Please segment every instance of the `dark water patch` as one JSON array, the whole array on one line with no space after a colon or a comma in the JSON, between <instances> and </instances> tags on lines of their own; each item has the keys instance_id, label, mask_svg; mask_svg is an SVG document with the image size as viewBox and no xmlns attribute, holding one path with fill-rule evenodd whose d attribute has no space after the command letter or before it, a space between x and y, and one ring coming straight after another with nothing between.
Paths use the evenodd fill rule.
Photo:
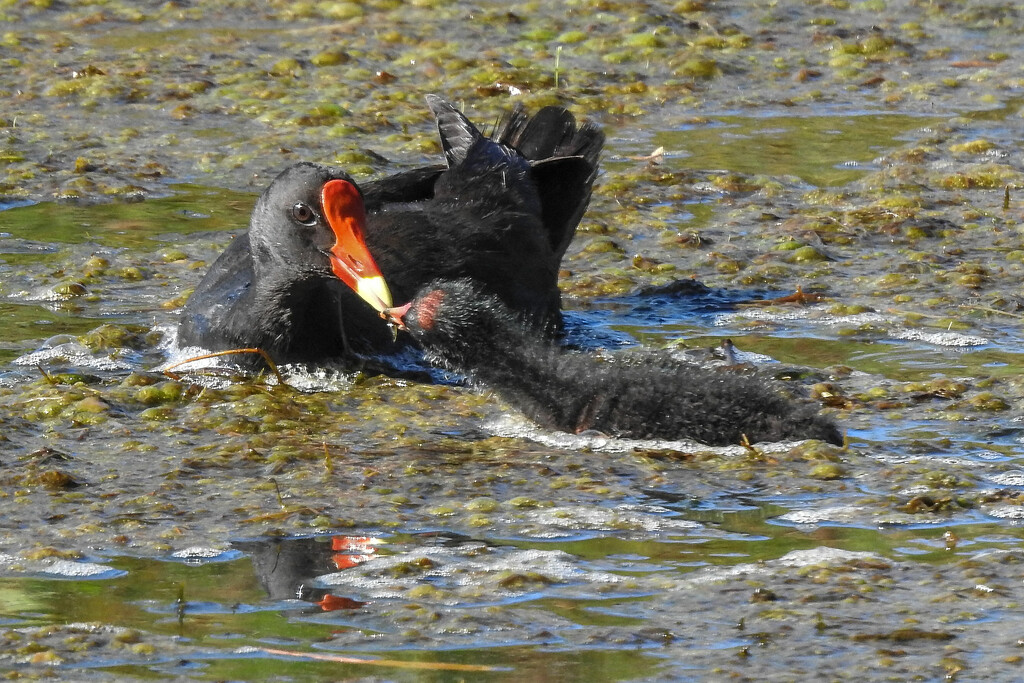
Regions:
<instances>
[{"instance_id":1,"label":"dark water patch","mask_svg":"<svg viewBox=\"0 0 1024 683\"><path fill-rule=\"evenodd\" d=\"M52 258L60 249L60 245L16 238L9 233L0 235L0 262L7 265L16 266L22 263L28 263L40 259Z\"/></svg>"},{"instance_id":2,"label":"dark water patch","mask_svg":"<svg viewBox=\"0 0 1024 683\"><path fill-rule=\"evenodd\" d=\"M906 134L942 120L930 117L862 111L832 112L825 116L809 113L803 116L768 111L752 115L729 114L702 116L671 131L661 131L641 141L642 145L620 144L619 149L626 155L649 154L655 147L665 148L664 161L667 167L700 170L715 169L746 174L770 174L774 176L794 176L814 187L840 187L878 168L873 162L882 152L895 146Z\"/></svg>"},{"instance_id":3,"label":"dark water patch","mask_svg":"<svg viewBox=\"0 0 1024 683\"><path fill-rule=\"evenodd\" d=\"M180 184L169 186L170 196L135 202L118 202L83 205L68 203L42 202L15 206L0 212L0 230L18 238L34 240L43 243L80 243L89 242L111 247L143 248L168 240L167 235L183 235L212 230L241 230L246 228L254 199L252 194L195 185Z\"/></svg>"},{"instance_id":4,"label":"dark water patch","mask_svg":"<svg viewBox=\"0 0 1024 683\"><path fill-rule=\"evenodd\" d=\"M489 551L465 537L454 546L435 537L397 534L384 539L341 535L298 538L255 539L237 544L248 557L191 563L114 556L108 563L123 575L82 579L0 578L5 632L33 633L33 625L102 622L122 631L111 642L82 653L60 652L77 666L108 674L183 675L206 681L225 676L266 681L284 676L313 680L381 671L398 680L450 680L445 663L498 667L497 671L474 673L474 680L508 680L565 670L558 680L577 680L579 666L587 667L585 680L615 681L658 672L658 657L696 636L696 622L682 627L678 611L673 626L661 616L676 598L645 588L734 566L756 567L823 546L951 568L975 553L1020 546L1024 533L995 524L947 524L868 528L841 524L778 521L779 507L742 512L695 514L728 534L719 539L630 540L613 536L583 541L492 544ZM489 552L523 559L517 566L498 563L475 584L454 581L465 568L453 565L454 574L444 574L445 557L487 562ZM393 659L400 663L380 669L352 664L310 662L266 652L260 648ZM795 576L785 587L757 592L749 582L738 580L733 591L746 584L753 605L782 608L795 592L819 590L812 572L804 588ZM573 583L614 578L626 584L608 584L596 593L574 591ZM441 668L431 674L401 669L402 661L435 663ZM534 565L532 558L544 558L556 548L556 564ZM357 572L372 580L337 581L337 577ZM572 570L564 576L537 571L542 566ZM719 648L736 647L716 637ZM372 597L355 595L361 591L378 592ZM505 600L482 599L492 592ZM881 560L863 560L883 569ZM716 623L710 615L700 626Z\"/></svg>"},{"instance_id":5,"label":"dark water patch","mask_svg":"<svg viewBox=\"0 0 1024 683\"><path fill-rule=\"evenodd\" d=\"M54 310L50 307L36 304L22 304L0 301L0 316L4 321L3 339L0 343L0 360L9 361L22 355L47 339L57 335L81 335L94 328L98 322L95 318L81 317L69 312Z\"/></svg>"},{"instance_id":6,"label":"dark water patch","mask_svg":"<svg viewBox=\"0 0 1024 683\"><path fill-rule=\"evenodd\" d=\"M23 199L0 199L0 211L4 211L9 209L31 205L33 203L31 200ZM0 237L7 236L0 234Z\"/></svg>"},{"instance_id":7,"label":"dark water patch","mask_svg":"<svg viewBox=\"0 0 1024 683\"><path fill-rule=\"evenodd\" d=\"M689 335L713 324L715 316L721 313L734 310L739 303L755 299L769 298L775 294L766 290L732 290L712 289L694 280L686 279L655 287L646 287L631 295L620 297L595 299L584 302L574 302L576 307L566 312L566 323L570 342L592 347L604 343L615 345L628 344L632 341L648 341L646 332L676 337Z\"/></svg>"},{"instance_id":8,"label":"dark water patch","mask_svg":"<svg viewBox=\"0 0 1024 683\"><path fill-rule=\"evenodd\" d=\"M1022 500L1020 267L1019 13L1002 7L888 5L880 23L877 3L680 4L575 12L383 2L282 4L247 13L222 3L78 6L73 3L7 3L5 40L3 194L79 197L84 203L167 191L164 178L191 178L256 192L271 172L297 160L335 160L363 174L440 159L421 94L438 90L467 105L474 121L492 121L513 93L533 109L559 100L596 117L612 136L600 181L564 279L581 345L672 345L693 356L729 337L759 365L813 368L789 387L824 405L851 434L851 446L683 452L494 436L480 425L515 409L464 387L415 385L360 376L301 395L246 381L200 392L150 372L163 353L122 346L40 365L84 382L49 384L31 364L0 371L0 540L18 563L103 550L109 559L79 558L128 574L100 580L7 576L0 581L0 668L22 677L304 680L373 677L402 680L1015 679L1019 676ZM253 194L182 188L186 203L34 204L0 199L1 352L7 361L107 322L167 328L207 265L246 221ZM250 556L213 562L173 552L204 542L222 553L235 536L285 536L338 528L371 529L387 540L373 553L330 548L302 580L315 601L269 594ZM732 301L701 311L659 303L591 301L690 274L720 290L821 291L832 299L821 306L752 312ZM513 671L465 673L306 662L239 649L252 645L501 666ZM92 370L96 357L115 355L137 370ZM88 290L68 301L45 292L76 283ZM342 570L332 556L373 555ZM953 332L976 338L955 349Z\"/></svg>"}]
</instances>

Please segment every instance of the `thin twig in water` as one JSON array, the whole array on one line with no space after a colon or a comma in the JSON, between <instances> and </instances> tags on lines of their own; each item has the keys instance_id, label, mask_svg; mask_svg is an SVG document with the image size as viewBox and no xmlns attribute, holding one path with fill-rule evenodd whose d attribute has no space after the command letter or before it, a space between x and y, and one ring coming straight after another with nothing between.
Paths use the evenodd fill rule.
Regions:
<instances>
[{"instance_id":1,"label":"thin twig in water","mask_svg":"<svg viewBox=\"0 0 1024 683\"><path fill-rule=\"evenodd\" d=\"M824 295L817 293L807 293L803 292L802 287L798 286L793 294L788 295L772 299L759 299L736 303L737 307L748 307L785 304L794 303L800 305L805 305L815 303L819 303L827 299Z\"/></svg>"},{"instance_id":2,"label":"thin twig in water","mask_svg":"<svg viewBox=\"0 0 1024 683\"><path fill-rule=\"evenodd\" d=\"M341 663L373 665L409 669L418 669L448 671L496 671L501 669L493 666L466 664L374 659L367 659L336 655L265 648L254 648L257 650L268 654L295 657Z\"/></svg>"},{"instance_id":3,"label":"thin twig in water","mask_svg":"<svg viewBox=\"0 0 1024 683\"><path fill-rule=\"evenodd\" d=\"M275 478L270 480L274 487L276 493L277 501L279 505L282 509L286 509L287 505L285 504L281 490L278 483Z\"/></svg>"},{"instance_id":4,"label":"thin twig in water","mask_svg":"<svg viewBox=\"0 0 1024 683\"><path fill-rule=\"evenodd\" d=\"M967 309L987 312L1020 319L1024 319L1024 315L1016 313L1001 310L985 306L965 304L961 304L961 308L965 308Z\"/></svg>"},{"instance_id":5,"label":"thin twig in water","mask_svg":"<svg viewBox=\"0 0 1024 683\"><path fill-rule=\"evenodd\" d=\"M324 462L325 474L329 476L329 475L333 474L333 461L331 453L327 443L323 441L324 458Z\"/></svg>"},{"instance_id":6,"label":"thin twig in water","mask_svg":"<svg viewBox=\"0 0 1024 683\"><path fill-rule=\"evenodd\" d=\"M558 89L559 85L560 65L560 59L562 51L562 47L560 44L556 49L555 61L554 78L554 89Z\"/></svg>"},{"instance_id":7,"label":"thin twig in water","mask_svg":"<svg viewBox=\"0 0 1024 683\"><path fill-rule=\"evenodd\" d=\"M655 163L660 163L664 158L666 151L663 146L659 146L649 155L627 157L628 159L636 161L649 161Z\"/></svg>"},{"instance_id":8,"label":"thin twig in water","mask_svg":"<svg viewBox=\"0 0 1024 683\"><path fill-rule=\"evenodd\" d=\"M277 366L270 357L264 350L257 348L240 348L214 352L198 356L188 358L173 364L163 370L164 374L176 380L181 378L179 374L173 372L174 369L186 364L202 360L229 355L250 353L254 353L260 355L276 377L280 385L285 386L289 386L280 372Z\"/></svg>"},{"instance_id":9,"label":"thin twig in water","mask_svg":"<svg viewBox=\"0 0 1024 683\"><path fill-rule=\"evenodd\" d=\"M896 315L909 316L919 316L924 318L941 319L945 319L949 317L948 315L938 314L933 314L916 311L908 311L892 308L887 308L884 312Z\"/></svg>"},{"instance_id":10,"label":"thin twig in water","mask_svg":"<svg viewBox=\"0 0 1024 683\"><path fill-rule=\"evenodd\" d=\"M55 379L40 365L35 365L42 375L46 382L52 385L57 383Z\"/></svg>"}]
</instances>

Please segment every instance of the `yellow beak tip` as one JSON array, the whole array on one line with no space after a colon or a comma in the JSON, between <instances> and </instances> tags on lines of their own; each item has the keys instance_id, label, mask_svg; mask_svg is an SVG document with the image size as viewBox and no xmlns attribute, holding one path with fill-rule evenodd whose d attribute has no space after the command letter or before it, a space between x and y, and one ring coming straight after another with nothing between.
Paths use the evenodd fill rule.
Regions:
<instances>
[{"instance_id":1,"label":"yellow beak tip","mask_svg":"<svg viewBox=\"0 0 1024 683\"><path fill-rule=\"evenodd\" d=\"M361 278L358 283L357 294L380 313L393 306L391 294L382 276L370 276L372 277Z\"/></svg>"}]
</instances>

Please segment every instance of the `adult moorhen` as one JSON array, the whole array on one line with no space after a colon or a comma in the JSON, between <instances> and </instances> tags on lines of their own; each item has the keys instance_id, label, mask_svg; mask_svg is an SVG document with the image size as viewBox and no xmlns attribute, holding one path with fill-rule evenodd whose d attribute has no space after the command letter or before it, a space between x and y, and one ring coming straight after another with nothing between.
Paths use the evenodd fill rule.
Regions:
<instances>
[{"instance_id":1,"label":"adult moorhen","mask_svg":"<svg viewBox=\"0 0 1024 683\"><path fill-rule=\"evenodd\" d=\"M200 346L210 350L258 348L279 362L310 361L339 354L338 293L332 283L344 283L376 309L388 305L392 297L363 239L365 216L363 200L352 178L339 169L310 163L299 163L281 172L258 199L251 217L249 231L235 239L212 266L186 304L178 328L179 346ZM239 364L250 365L258 361L258 357L239 356Z\"/></svg>"},{"instance_id":2,"label":"adult moorhen","mask_svg":"<svg viewBox=\"0 0 1024 683\"><path fill-rule=\"evenodd\" d=\"M356 185L340 170L309 163L294 165L276 178L258 200L247 233L236 238L213 264L184 307L178 328L178 346L198 346L212 351L257 346L277 362L318 362L352 352L388 353L398 349L389 328L376 312L390 306L388 287L397 300L408 300L433 278L472 278L538 329L553 331L562 325L557 277L560 262L589 200L605 135L590 121L578 126L572 114L560 107L546 107L530 118L520 106L505 116L489 139L445 99L431 95L426 98L436 120L447 164L415 169L361 185L362 207L349 192L344 210L333 207L333 181ZM359 225L360 208L365 209L365 224ZM355 272L346 272L331 256ZM345 241L336 236L347 230Z\"/></svg>"},{"instance_id":3,"label":"adult moorhen","mask_svg":"<svg viewBox=\"0 0 1024 683\"><path fill-rule=\"evenodd\" d=\"M576 433L591 429L615 436L635 438L690 439L713 446L751 442L814 438L841 446L844 439L833 422L806 405L800 405L776 393L767 383L751 378L690 365L664 352L623 352L606 359L587 353L568 351L532 335L502 302L467 279L452 281L436 281L424 288L410 304L384 312L390 319L413 334L433 363L464 375L490 389L544 427Z\"/></svg>"}]
</instances>

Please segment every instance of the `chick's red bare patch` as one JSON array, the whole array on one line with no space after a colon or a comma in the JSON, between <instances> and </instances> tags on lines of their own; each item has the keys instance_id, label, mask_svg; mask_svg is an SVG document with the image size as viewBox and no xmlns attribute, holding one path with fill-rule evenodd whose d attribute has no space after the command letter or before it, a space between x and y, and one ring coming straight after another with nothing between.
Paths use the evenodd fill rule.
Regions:
<instances>
[{"instance_id":1,"label":"chick's red bare patch","mask_svg":"<svg viewBox=\"0 0 1024 683\"><path fill-rule=\"evenodd\" d=\"M437 312L444 298L444 293L439 290L434 290L423 296L420 301L416 309L417 317L417 321L421 329L428 330L433 328Z\"/></svg>"}]
</instances>

